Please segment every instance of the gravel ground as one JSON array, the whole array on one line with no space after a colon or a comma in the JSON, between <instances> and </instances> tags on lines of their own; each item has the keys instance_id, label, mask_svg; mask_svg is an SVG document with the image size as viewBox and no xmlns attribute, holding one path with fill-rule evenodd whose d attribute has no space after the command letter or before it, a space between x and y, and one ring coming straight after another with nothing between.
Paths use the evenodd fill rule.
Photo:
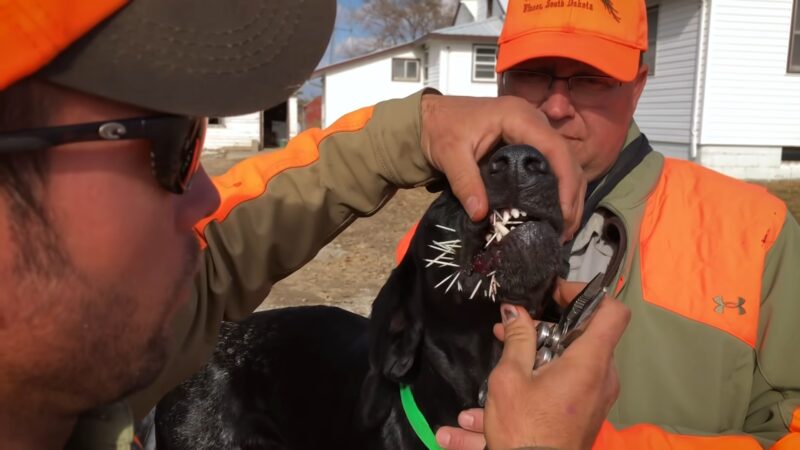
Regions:
<instances>
[{"instance_id":1,"label":"gravel ground","mask_svg":"<svg viewBox=\"0 0 800 450\"><path fill-rule=\"evenodd\" d=\"M412 224L418 220L435 197L424 189L401 190L384 208L372 217L359 219L328 245L309 263L300 270L277 284L259 309L265 309L289 306L326 304L338 306L362 315L368 315L373 300L394 266L395 245ZM210 175L221 174L235 162L222 158L204 157L203 163Z\"/></svg>"}]
</instances>

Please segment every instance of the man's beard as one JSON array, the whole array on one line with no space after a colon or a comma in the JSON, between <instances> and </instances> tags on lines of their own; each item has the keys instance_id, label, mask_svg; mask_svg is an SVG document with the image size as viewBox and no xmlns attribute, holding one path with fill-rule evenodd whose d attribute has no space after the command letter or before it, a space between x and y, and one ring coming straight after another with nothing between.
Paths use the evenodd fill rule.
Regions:
<instances>
[{"instance_id":1,"label":"man's beard","mask_svg":"<svg viewBox=\"0 0 800 450\"><path fill-rule=\"evenodd\" d=\"M146 386L153 381L165 366L170 335L168 316L175 308L171 307L185 289L197 267L199 248L196 237L187 234L182 267L172 286L159 302L140 303L114 283L103 285L92 280L77 268L61 243L60 237L44 215L35 214L30 220L12 220L11 230L16 239L11 246L14 253L12 270L19 281L19 299L29 292L34 294L37 307L28 310L28 314L15 316L16 325L43 326L58 329L60 342L56 342L57 351L47 352L49 361L36 362L28 366L31 370L22 374L27 388L57 393L65 398L73 399L74 406L88 409L123 397ZM137 310L146 307L159 307L160 311L148 314ZM137 323L131 319L136 317L149 317L148 323ZM32 349L38 344L31 341Z\"/></svg>"}]
</instances>

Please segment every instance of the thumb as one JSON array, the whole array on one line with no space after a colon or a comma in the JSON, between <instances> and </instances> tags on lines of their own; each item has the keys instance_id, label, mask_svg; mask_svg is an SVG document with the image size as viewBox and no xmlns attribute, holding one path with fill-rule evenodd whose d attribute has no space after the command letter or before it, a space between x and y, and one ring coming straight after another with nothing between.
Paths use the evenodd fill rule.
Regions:
<instances>
[{"instance_id":1,"label":"thumb","mask_svg":"<svg viewBox=\"0 0 800 450\"><path fill-rule=\"evenodd\" d=\"M536 329L533 321L524 309L510 304L503 304L501 308L504 330L504 348L498 365L508 365L526 374L531 374L535 362L536 348Z\"/></svg>"},{"instance_id":2,"label":"thumb","mask_svg":"<svg viewBox=\"0 0 800 450\"><path fill-rule=\"evenodd\" d=\"M486 192L475 157L471 152L454 150L445 153L439 162L441 171L445 173L452 191L459 200L473 221L481 220L488 213L488 201Z\"/></svg>"}]
</instances>

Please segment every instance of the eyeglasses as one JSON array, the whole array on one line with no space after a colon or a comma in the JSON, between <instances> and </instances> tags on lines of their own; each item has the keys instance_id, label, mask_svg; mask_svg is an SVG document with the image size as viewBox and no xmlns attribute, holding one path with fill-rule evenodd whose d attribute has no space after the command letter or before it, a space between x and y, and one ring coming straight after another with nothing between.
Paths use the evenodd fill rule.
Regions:
<instances>
[{"instance_id":1,"label":"eyeglasses","mask_svg":"<svg viewBox=\"0 0 800 450\"><path fill-rule=\"evenodd\" d=\"M54 146L79 142L131 140L139 139L148 140L151 144L150 156L154 174L160 186L172 193L182 194L189 188L191 181L199 166L206 128L206 118L166 115L62 126L23 130L5 133L0 133L0 154L24 151L44 150Z\"/></svg>"},{"instance_id":2,"label":"eyeglasses","mask_svg":"<svg viewBox=\"0 0 800 450\"><path fill-rule=\"evenodd\" d=\"M523 98L532 103L541 104L550 94L554 81L563 80L567 82L571 101L577 105L588 106L597 106L605 103L609 95L623 84L612 77L602 76L579 75L568 77L557 77L553 75L541 72L514 69L503 72L502 81L505 93Z\"/></svg>"}]
</instances>

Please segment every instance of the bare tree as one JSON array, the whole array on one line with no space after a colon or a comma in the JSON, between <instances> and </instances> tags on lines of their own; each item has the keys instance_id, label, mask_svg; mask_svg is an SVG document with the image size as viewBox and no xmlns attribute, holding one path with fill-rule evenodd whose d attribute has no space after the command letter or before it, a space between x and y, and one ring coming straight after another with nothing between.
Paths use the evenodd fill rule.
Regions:
<instances>
[{"instance_id":1,"label":"bare tree","mask_svg":"<svg viewBox=\"0 0 800 450\"><path fill-rule=\"evenodd\" d=\"M356 26L361 28L366 32L367 36L363 38L349 40L343 52L350 56L354 56L412 41L435 29L450 25L453 19L458 2L457 0L366 0L362 6L350 13L350 20Z\"/></svg>"}]
</instances>

